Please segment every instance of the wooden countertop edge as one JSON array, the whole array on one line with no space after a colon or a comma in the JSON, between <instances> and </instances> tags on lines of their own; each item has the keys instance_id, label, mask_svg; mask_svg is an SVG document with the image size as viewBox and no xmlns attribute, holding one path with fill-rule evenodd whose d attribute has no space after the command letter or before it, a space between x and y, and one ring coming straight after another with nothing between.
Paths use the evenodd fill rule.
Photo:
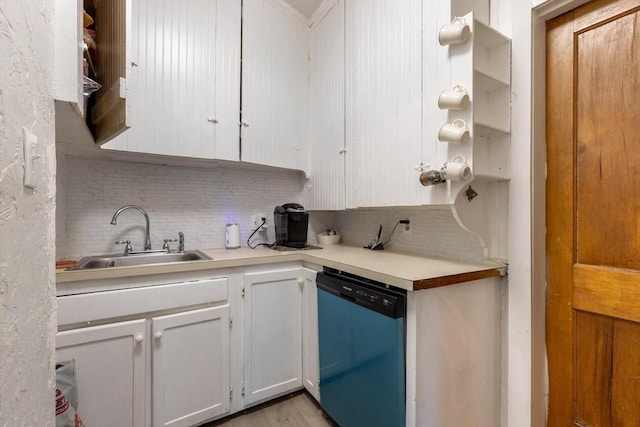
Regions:
<instances>
[{"instance_id":1,"label":"wooden countertop edge","mask_svg":"<svg viewBox=\"0 0 640 427\"><path fill-rule=\"evenodd\" d=\"M414 281L413 286L413 290L421 290L428 289L460 283L494 277L503 275L501 268L493 268L485 270L468 272L433 278Z\"/></svg>"}]
</instances>

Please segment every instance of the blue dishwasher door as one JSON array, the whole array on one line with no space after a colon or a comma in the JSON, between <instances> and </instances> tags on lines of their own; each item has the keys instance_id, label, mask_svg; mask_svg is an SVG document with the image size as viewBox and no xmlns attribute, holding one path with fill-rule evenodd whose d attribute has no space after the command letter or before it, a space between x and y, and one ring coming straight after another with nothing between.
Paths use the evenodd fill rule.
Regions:
<instances>
[{"instance_id":1,"label":"blue dishwasher door","mask_svg":"<svg viewBox=\"0 0 640 427\"><path fill-rule=\"evenodd\" d=\"M320 387L321 407L342 427L405 427L405 393L404 318L396 318L388 317L321 289L318 289L319 348L320 364Z\"/></svg>"}]
</instances>

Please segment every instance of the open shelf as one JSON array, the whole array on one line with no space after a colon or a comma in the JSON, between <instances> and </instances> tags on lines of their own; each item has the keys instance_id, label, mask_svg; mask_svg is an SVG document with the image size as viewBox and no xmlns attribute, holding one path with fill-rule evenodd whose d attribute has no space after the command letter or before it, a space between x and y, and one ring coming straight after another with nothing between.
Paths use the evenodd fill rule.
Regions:
<instances>
[{"instance_id":1,"label":"open shelf","mask_svg":"<svg viewBox=\"0 0 640 427\"><path fill-rule=\"evenodd\" d=\"M510 175L511 75L511 40L489 26L473 19L472 62L471 66L473 79L472 119L473 139L472 153L473 165L473 171L475 179L485 181L501 181L508 180Z\"/></svg>"}]
</instances>

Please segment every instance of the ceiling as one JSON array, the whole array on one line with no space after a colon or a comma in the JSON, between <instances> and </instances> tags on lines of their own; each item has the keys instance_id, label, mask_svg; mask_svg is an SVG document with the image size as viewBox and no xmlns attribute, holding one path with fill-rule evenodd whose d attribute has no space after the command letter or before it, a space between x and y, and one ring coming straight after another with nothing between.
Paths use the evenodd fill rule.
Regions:
<instances>
[{"instance_id":1,"label":"ceiling","mask_svg":"<svg viewBox=\"0 0 640 427\"><path fill-rule=\"evenodd\" d=\"M297 10L308 19L310 18L323 1L324 0L283 0L287 3L290 4L293 8Z\"/></svg>"}]
</instances>

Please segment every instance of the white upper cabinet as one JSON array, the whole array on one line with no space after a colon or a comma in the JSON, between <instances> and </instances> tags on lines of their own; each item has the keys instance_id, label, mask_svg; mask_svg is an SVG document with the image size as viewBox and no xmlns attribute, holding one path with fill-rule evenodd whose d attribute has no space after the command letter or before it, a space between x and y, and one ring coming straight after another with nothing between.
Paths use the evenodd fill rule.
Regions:
<instances>
[{"instance_id":1,"label":"white upper cabinet","mask_svg":"<svg viewBox=\"0 0 640 427\"><path fill-rule=\"evenodd\" d=\"M345 164L347 153L345 149L345 110L344 27L344 0L338 0L323 18L313 24L310 31L309 132L309 178L306 194L305 208L315 210L341 210L345 208Z\"/></svg>"},{"instance_id":2,"label":"white upper cabinet","mask_svg":"<svg viewBox=\"0 0 640 427\"><path fill-rule=\"evenodd\" d=\"M346 135L347 179L346 208L416 204L420 194L419 182L414 168L422 157L422 6L423 2L418 0L383 0L374 2L358 1L346 1Z\"/></svg>"},{"instance_id":3,"label":"white upper cabinet","mask_svg":"<svg viewBox=\"0 0 640 427\"><path fill-rule=\"evenodd\" d=\"M242 47L242 96L241 161L308 171L307 143L308 135L308 24L303 17L283 3L273 0L247 0L243 2Z\"/></svg>"},{"instance_id":4,"label":"white upper cabinet","mask_svg":"<svg viewBox=\"0 0 640 427\"><path fill-rule=\"evenodd\" d=\"M239 160L239 132L238 128L240 89L240 2L221 0L134 0L133 7L131 78L129 86L132 121L136 126L102 147L107 149L163 155L209 159Z\"/></svg>"},{"instance_id":5,"label":"white upper cabinet","mask_svg":"<svg viewBox=\"0 0 640 427\"><path fill-rule=\"evenodd\" d=\"M92 10L96 28L100 29L96 36L98 59L93 65L96 71L97 81L102 87L94 96L96 100L95 105L88 111L83 93L83 0L58 0L53 2L54 46L55 51L52 84L52 93L55 100L56 116L56 141L62 144L96 143L101 144L127 129L130 121L127 90L129 74L130 53L128 44L131 28L131 0L118 0L110 2L96 2L95 10ZM94 127L93 134L85 123L85 116Z\"/></svg>"}]
</instances>

